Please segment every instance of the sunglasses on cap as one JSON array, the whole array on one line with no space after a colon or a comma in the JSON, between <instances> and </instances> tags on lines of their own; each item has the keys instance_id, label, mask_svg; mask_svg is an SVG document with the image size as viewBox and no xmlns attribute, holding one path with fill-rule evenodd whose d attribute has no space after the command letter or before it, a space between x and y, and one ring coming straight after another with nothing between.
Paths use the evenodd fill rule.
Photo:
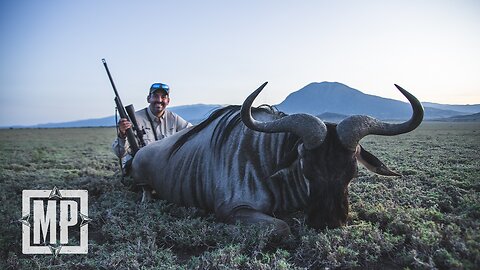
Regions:
<instances>
[{"instance_id":1,"label":"sunglasses on cap","mask_svg":"<svg viewBox=\"0 0 480 270\"><path fill-rule=\"evenodd\" d=\"M164 90L168 95L169 91L169 86L165 84L161 83L156 83L152 84L152 85L150 89L150 93L152 93L158 90Z\"/></svg>"}]
</instances>

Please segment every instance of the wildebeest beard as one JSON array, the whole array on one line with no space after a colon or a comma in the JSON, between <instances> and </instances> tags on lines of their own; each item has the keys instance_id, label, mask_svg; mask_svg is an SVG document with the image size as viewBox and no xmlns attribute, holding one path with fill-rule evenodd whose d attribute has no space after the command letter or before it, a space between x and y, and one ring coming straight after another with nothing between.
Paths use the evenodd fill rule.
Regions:
<instances>
[{"instance_id":1,"label":"wildebeest beard","mask_svg":"<svg viewBox=\"0 0 480 270\"><path fill-rule=\"evenodd\" d=\"M304 161L305 165L305 176L309 179L310 185L309 205L306 212L307 216L307 224L316 229L331 228L335 228L344 225L347 220L349 211L348 188L349 183L357 175L357 162L352 151L345 148L338 139L336 131L336 125L331 123L327 123L327 128L328 132L323 145L313 150L313 153L305 153Z\"/></svg>"},{"instance_id":2,"label":"wildebeest beard","mask_svg":"<svg viewBox=\"0 0 480 270\"><path fill-rule=\"evenodd\" d=\"M344 188L340 187L336 188L329 188L327 189L323 188L319 192L318 187L312 186L309 201L309 206L307 210L307 217L306 221L308 225L316 229L335 228L346 224L349 211L348 192L348 188Z\"/></svg>"}]
</instances>

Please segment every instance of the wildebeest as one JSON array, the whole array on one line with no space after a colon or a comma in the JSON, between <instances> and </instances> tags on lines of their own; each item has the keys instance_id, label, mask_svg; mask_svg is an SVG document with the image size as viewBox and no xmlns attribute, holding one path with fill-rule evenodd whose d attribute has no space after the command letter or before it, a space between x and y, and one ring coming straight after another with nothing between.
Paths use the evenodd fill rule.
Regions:
<instances>
[{"instance_id":1,"label":"wildebeest","mask_svg":"<svg viewBox=\"0 0 480 270\"><path fill-rule=\"evenodd\" d=\"M395 85L409 101L413 109L413 115L407 122L396 124L385 123L369 116L358 115L348 117L338 124L326 123L314 116L307 114L295 114L289 115L266 108L251 108L253 101L266 85L266 82L245 100L242 106L227 106L214 112L200 124L142 148L133 159L132 170L136 183L153 188L161 199L182 205L198 207L214 213L218 220L227 223L241 222L246 223L264 222L273 225L278 234L289 233L289 225L277 217L290 212L304 210L307 224L313 228L337 227L345 224L349 212L348 195L348 185L357 173L357 161L365 165L369 170L381 175L398 176L373 155L358 145L361 139L370 134L390 136L410 132L420 125L424 114L422 104L407 91Z\"/></svg>"}]
</instances>

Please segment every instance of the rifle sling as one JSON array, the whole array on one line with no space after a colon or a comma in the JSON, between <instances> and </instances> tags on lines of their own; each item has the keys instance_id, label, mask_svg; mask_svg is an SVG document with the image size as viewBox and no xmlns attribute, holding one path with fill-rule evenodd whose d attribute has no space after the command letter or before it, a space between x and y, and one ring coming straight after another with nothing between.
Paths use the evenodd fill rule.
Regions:
<instances>
[{"instance_id":1,"label":"rifle sling","mask_svg":"<svg viewBox=\"0 0 480 270\"><path fill-rule=\"evenodd\" d=\"M155 139L156 142L158 139L157 132L156 134L156 129L153 124L153 122L150 116L148 110L147 112L148 108L149 107L145 108L145 112L149 121L151 125L151 126Z\"/></svg>"}]
</instances>

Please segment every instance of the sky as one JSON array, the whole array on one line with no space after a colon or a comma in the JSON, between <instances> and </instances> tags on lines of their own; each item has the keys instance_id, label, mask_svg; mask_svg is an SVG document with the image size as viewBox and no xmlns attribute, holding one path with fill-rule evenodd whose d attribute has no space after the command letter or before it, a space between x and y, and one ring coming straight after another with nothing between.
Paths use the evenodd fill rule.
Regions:
<instances>
[{"instance_id":1,"label":"sky","mask_svg":"<svg viewBox=\"0 0 480 270\"><path fill-rule=\"evenodd\" d=\"M368 94L401 100L405 100L392 84L397 83L414 94L419 100L447 104L480 104L480 0L362 1L285 1L281 0L203 1L125 1L61 0L29 1L3 0L0 5L0 126L39 124L105 117L114 114L113 92L101 60L106 59L124 105L133 104L137 110L145 107L148 89L153 82L166 82L171 88L171 106L195 104L241 104L248 95L265 81L270 82L258 98L258 103L278 104L293 92L312 82L332 81L340 82Z\"/></svg>"}]
</instances>

